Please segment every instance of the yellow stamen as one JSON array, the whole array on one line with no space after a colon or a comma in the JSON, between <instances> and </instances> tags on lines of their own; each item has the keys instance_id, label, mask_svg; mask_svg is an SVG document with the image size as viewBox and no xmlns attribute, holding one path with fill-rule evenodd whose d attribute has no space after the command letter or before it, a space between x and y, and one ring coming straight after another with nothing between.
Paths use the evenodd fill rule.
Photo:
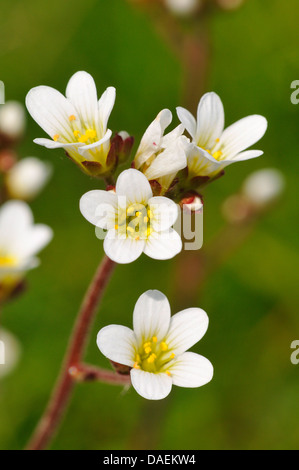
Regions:
<instances>
[{"instance_id":1,"label":"yellow stamen","mask_svg":"<svg viewBox=\"0 0 299 470\"><path fill-rule=\"evenodd\" d=\"M87 129L87 130L85 134L88 139L91 138L91 139L95 138L97 134L95 130L93 129Z\"/></svg>"},{"instance_id":2,"label":"yellow stamen","mask_svg":"<svg viewBox=\"0 0 299 470\"><path fill-rule=\"evenodd\" d=\"M117 230L118 229L118 225L117 224L113 227Z\"/></svg>"},{"instance_id":3,"label":"yellow stamen","mask_svg":"<svg viewBox=\"0 0 299 470\"><path fill-rule=\"evenodd\" d=\"M163 340L160 344L160 349L161 347L162 351L167 351L168 347L168 346Z\"/></svg>"},{"instance_id":4,"label":"yellow stamen","mask_svg":"<svg viewBox=\"0 0 299 470\"><path fill-rule=\"evenodd\" d=\"M135 215L138 217L142 214L141 213L140 211L136 211Z\"/></svg>"},{"instance_id":5,"label":"yellow stamen","mask_svg":"<svg viewBox=\"0 0 299 470\"><path fill-rule=\"evenodd\" d=\"M79 139L78 137L78 140L80 143L85 143L88 139L89 138L85 135L87 134L82 135Z\"/></svg>"},{"instance_id":6,"label":"yellow stamen","mask_svg":"<svg viewBox=\"0 0 299 470\"><path fill-rule=\"evenodd\" d=\"M221 157L222 153L223 152L219 150L215 152L214 151L213 156L216 160Z\"/></svg>"},{"instance_id":7,"label":"yellow stamen","mask_svg":"<svg viewBox=\"0 0 299 470\"><path fill-rule=\"evenodd\" d=\"M149 209L148 209L147 213L149 217L149 218L153 217L153 212Z\"/></svg>"},{"instance_id":8,"label":"yellow stamen","mask_svg":"<svg viewBox=\"0 0 299 470\"><path fill-rule=\"evenodd\" d=\"M55 142L58 141L59 137L60 137L59 134L55 134L53 137L53 139Z\"/></svg>"},{"instance_id":9,"label":"yellow stamen","mask_svg":"<svg viewBox=\"0 0 299 470\"><path fill-rule=\"evenodd\" d=\"M133 368L138 369L140 369L140 367L136 361L133 366Z\"/></svg>"},{"instance_id":10,"label":"yellow stamen","mask_svg":"<svg viewBox=\"0 0 299 470\"><path fill-rule=\"evenodd\" d=\"M73 133L76 138L80 135L80 131L79 130L75 130Z\"/></svg>"},{"instance_id":11,"label":"yellow stamen","mask_svg":"<svg viewBox=\"0 0 299 470\"><path fill-rule=\"evenodd\" d=\"M149 219L146 215L143 219L143 220L146 224L149 220Z\"/></svg>"},{"instance_id":12,"label":"yellow stamen","mask_svg":"<svg viewBox=\"0 0 299 470\"><path fill-rule=\"evenodd\" d=\"M153 363L155 360L157 356L155 355L157 354L152 353L147 360L149 363Z\"/></svg>"},{"instance_id":13,"label":"yellow stamen","mask_svg":"<svg viewBox=\"0 0 299 470\"><path fill-rule=\"evenodd\" d=\"M157 342L157 338L158 337L154 336L152 337L152 341L156 343Z\"/></svg>"},{"instance_id":14,"label":"yellow stamen","mask_svg":"<svg viewBox=\"0 0 299 470\"><path fill-rule=\"evenodd\" d=\"M147 230L147 237L149 237L153 231L154 230L150 227L148 227Z\"/></svg>"},{"instance_id":15,"label":"yellow stamen","mask_svg":"<svg viewBox=\"0 0 299 470\"><path fill-rule=\"evenodd\" d=\"M74 115L70 115L69 117L69 121L73 121L77 119L76 118Z\"/></svg>"},{"instance_id":16,"label":"yellow stamen","mask_svg":"<svg viewBox=\"0 0 299 470\"><path fill-rule=\"evenodd\" d=\"M13 266L17 264L17 259L11 256L0 256L0 266Z\"/></svg>"},{"instance_id":17,"label":"yellow stamen","mask_svg":"<svg viewBox=\"0 0 299 470\"><path fill-rule=\"evenodd\" d=\"M218 138L215 139L217 143L221 140Z\"/></svg>"},{"instance_id":18,"label":"yellow stamen","mask_svg":"<svg viewBox=\"0 0 299 470\"><path fill-rule=\"evenodd\" d=\"M172 359L176 356L175 355L173 352L170 356L171 360Z\"/></svg>"},{"instance_id":19,"label":"yellow stamen","mask_svg":"<svg viewBox=\"0 0 299 470\"><path fill-rule=\"evenodd\" d=\"M167 370L166 373L168 376L171 376L171 374L169 370Z\"/></svg>"}]
</instances>

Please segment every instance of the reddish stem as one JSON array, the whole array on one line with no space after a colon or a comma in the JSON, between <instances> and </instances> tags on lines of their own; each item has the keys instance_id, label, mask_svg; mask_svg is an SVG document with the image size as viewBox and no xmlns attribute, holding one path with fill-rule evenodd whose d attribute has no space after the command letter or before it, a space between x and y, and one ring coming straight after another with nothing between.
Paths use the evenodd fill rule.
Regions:
<instances>
[{"instance_id":1,"label":"reddish stem","mask_svg":"<svg viewBox=\"0 0 299 470\"><path fill-rule=\"evenodd\" d=\"M45 411L39 422L31 440L26 449L35 450L40 450L45 448L53 436L61 420L68 403L73 387L76 382L70 372L70 368L78 366L82 358L87 340L89 331L96 312L97 308L102 297L106 286L111 276L115 263L105 256L98 268L82 303L73 331L71 335L69 344L62 366L61 371Z\"/></svg>"}]
</instances>

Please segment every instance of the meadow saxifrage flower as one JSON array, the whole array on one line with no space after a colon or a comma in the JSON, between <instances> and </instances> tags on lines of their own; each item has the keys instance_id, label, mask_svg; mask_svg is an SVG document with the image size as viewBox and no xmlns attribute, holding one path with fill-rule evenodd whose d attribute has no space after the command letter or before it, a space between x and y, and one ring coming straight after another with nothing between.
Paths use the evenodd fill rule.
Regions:
<instances>
[{"instance_id":1,"label":"meadow saxifrage flower","mask_svg":"<svg viewBox=\"0 0 299 470\"><path fill-rule=\"evenodd\" d=\"M108 120L115 102L115 88L109 86L98 101L96 86L91 75L84 71L79 71L72 76L68 83L66 90L66 97L54 88L47 86L38 86L30 90L26 98L26 106L32 117L52 139L38 138L33 142L51 149L63 148L71 159L75 161L83 171L89 174L103 175L110 171L110 163L108 157L112 132L107 126Z\"/></svg>"},{"instance_id":2,"label":"meadow saxifrage flower","mask_svg":"<svg viewBox=\"0 0 299 470\"><path fill-rule=\"evenodd\" d=\"M180 124L168 134L164 135L165 130L170 124L172 120L172 115L171 111L167 109L163 109L149 126L145 132L142 138L134 159L134 167L144 173L148 180L156 180L161 186L161 194L167 191L179 170L181 170L187 166L187 159L186 154L190 141L186 137L182 135L184 131L184 126Z\"/></svg>"},{"instance_id":3,"label":"meadow saxifrage flower","mask_svg":"<svg viewBox=\"0 0 299 470\"><path fill-rule=\"evenodd\" d=\"M178 207L171 199L161 196L153 197L152 189L145 175L134 169L129 169L122 172L118 178L116 184L115 191L93 190L83 195L80 201L80 211L87 220L96 226L107 231L104 241L104 252L114 261L120 263L129 263L137 259L143 252L150 257L156 259L170 259L180 252L182 248L182 242L180 236L172 227L178 216Z\"/></svg>"},{"instance_id":4,"label":"meadow saxifrage flower","mask_svg":"<svg viewBox=\"0 0 299 470\"><path fill-rule=\"evenodd\" d=\"M139 394L146 399L157 400L165 398L170 392L173 385L190 388L199 387L209 382L213 376L213 367L209 360L198 354L186 351L203 337L208 327L208 316L201 308L189 308L171 316L170 305L165 295L156 290L149 290L140 296L135 306L133 317L133 330L122 325L109 325L100 330L97 337L97 344L101 352L110 360L130 367L130 374L132 385Z\"/></svg>"},{"instance_id":5,"label":"meadow saxifrage flower","mask_svg":"<svg viewBox=\"0 0 299 470\"><path fill-rule=\"evenodd\" d=\"M52 238L53 234L51 227L41 224L34 224L33 217L30 207L24 201L12 200L3 204L0 209L0 300L9 291L13 290L23 277L27 270L37 267L39 263L36 254L48 244Z\"/></svg>"},{"instance_id":6,"label":"meadow saxifrage flower","mask_svg":"<svg viewBox=\"0 0 299 470\"><path fill-rule=\"evenodd\" d=\"M190 179L194 177L203 176L213 177L229 164L254 158L264 154L259 150L245 150L262 138L267 128L267 121L262 115L250 115L236 122L228 127L224 131L224 111L222 102L219 96L213 92L205 94L200 100L197 111L197 121L189 111L181 107L177 107L177 113L179 118L192 138L193 146L189 146L188 161L188 173Z\"/></svg>"}]
</instances>

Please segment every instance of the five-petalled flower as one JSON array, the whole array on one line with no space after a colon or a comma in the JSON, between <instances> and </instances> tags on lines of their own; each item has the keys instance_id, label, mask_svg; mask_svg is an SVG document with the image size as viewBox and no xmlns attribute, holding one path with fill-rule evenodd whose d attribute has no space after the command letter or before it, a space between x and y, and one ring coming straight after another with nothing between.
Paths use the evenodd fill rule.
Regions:
<instances>
[{"instance_id":1,"label":"five-petalled flower","mask_svg":"<svg viewBox=\"0 0 299 470\"><path fill-rule=\"evenodd\" d=\"M14 288L23 277L26 271L35 267L39 264L39 260L35 255L49 243L53 235L51 227L41 224L34 224L31 210L25 202L15 200L6 202L0 209L0 297L8 291L14 290Z\"/></svg>"},{"instance_id":2,"label":"five-petalled flower","mask_svg":"<svg viewBox=\"0 0 299 470\"><path fill-rule=\"evenodd\" d=\"M178 171L186 167L187 163L186 153L190 144L189 139L182 135L185 129L181 124L167 134L163 135L165 130L170 124L172 120L172 114L169 109L164 109L159 113L155 119L149 126L144 134L138 147L134 161L135 168L143 172L148 180L156 180L161 186L161 195L167 191L174 179Z\"/></svg>"},{"instance_id":3,"label":"five-petalled flower","mask_svg":"<svg viewBox=\"0 0 299 470\"><path fill-rule=\"evenodd\" d=\"M161 196L153 197L152 189L145 175L134 169L129 169L122 172L117 179L115 191L93 190L83 195L80 201L80 209L83 216L90 222L101 229L108 230L104 242L104 250L108 257L118 263L129 263L137 259L143 252L151 258L163 260L172 258L182 250L182 242L180 236L172 227L178 216L178 207L171 199Z\"/></svg>"},{"instance_id":4,"label":"five-petalled flower","mask_svg":"<svg viewBox=\"0 0 299 470\"><path fill-rule=\"evenodd\" d=\"M248 116L236 122L228 127L224 130L224 109L220 98L214 91L206 94L200 100L197 111L197 122L189 111L181 107L177 108L178 117L185 127L192 138L193 145L189 147L188 159L188 173L190 178L201 176L215 177L223 168L232 163L246 160L260 156L263 152L259 150L245 150L262 138L267 128L267 121L262 115L254 115Z\"/></svg>"},{"instance_id":5,"label":"five-petalled flower","mask_svg":"<svg viewBox=\"0 0 299 470\"><path fill-rule=\"evenodd\" d=\"M178 386L194 388L204 385L212 379L213 373L213 367L209 360L199 354L186 351L203 337L208 327L208 316L201 308L189 308L171 316L170 305L165 295L156 290L149 290L140 296L135 306L133 317L133 330L127 327L119 325L109 325L100 330L97 337L97 344L101 352L110 360L131 367L130 374L132 384L136 391L146 399L157 400L165 398L170 392L173 384Z\"/></svg>"},{"instance_id":6,"label":"five-petalled flower","mask_svg":"<svg viewBox=\"0 0 299 470\"><path fill-rule=\"evenodd\" d=\"M91 75L83 71L79 71L72 76L68 83L66 90L66 97L52 87L44 86L38 86L30 90L26 98L26 105L32 117L52 139L38 138L33 142L51 149L56 148L64 148L70 158L74 160L81 168L85 172L89 174L103 175L110 171L110 163L107 159L109 154L112 131L106 127L115 101L115 88L109 86L98 101L96 86Z\"/></svg>"}]
</instances>

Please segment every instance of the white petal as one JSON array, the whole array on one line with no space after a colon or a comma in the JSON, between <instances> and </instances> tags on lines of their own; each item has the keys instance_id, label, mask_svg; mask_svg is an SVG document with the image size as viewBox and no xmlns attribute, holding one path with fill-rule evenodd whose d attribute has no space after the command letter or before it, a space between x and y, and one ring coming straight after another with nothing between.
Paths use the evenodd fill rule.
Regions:
<instances>
[{"instance_id":1,"label":"white petal","mask_svg":"<svg viewBox=\"0 0 299 470\"><path fill-rule=\"evenodd\" d=\"M59 135L60 142L71 142L75 141L69 118L69 117L76 114L76 111L73 105L59 92L53 88L46 86L39 86L30 90L26 97L26 105L28 110L32 117L47 134L52 138L56 135Z\"/></svg>"},{"instance_id":2,"label":"white petal","mask_svg":"<svg viewBox=\"0 0 299 470\"><path fill-rule=\"evenodd\" d=\"M182 107L177 107L176 110L177 110L177 114L179 119L186 129L192 138L194 139L196 135L196 131L197 125L196 121L193 115L186 109Z\"/></svg>"},{"instance_id":3,"label":"white petal","mask_svg":"<svg viewBox=\"0 0 299 470\"><path fill-rule=\"evenodd\" d=\"M131 367L133 367L135 361L136 349L135 344L136 344L134 332L130 329L124 326L116 325L109 325L100 330L97 336L97 343L98 347L104 356L113 361Z\"/></svg>"},{"instance_id":4,"label":"white petal","mask_svg":"<svg viewBox=\"0 0 299 470\"><path fill-rule=\"evenodd\" d=\"M240 120L225 129L220 139L219 146L225 157L225 158L230 159L255 143L262 138L267 128L267 120L263 116L257 115L251 115Z\"/></svg>"},{"instance_id":5,"label":"white petal","mask_svg":"<svg viewBox=\"0 0 299 470\"><path fill-rule=\"evenodd\" d=\"M149 199L148 203L149 207L153 214L153 216L150 220L151 226L155 232L158 232L166 230L173 226L177 219L178 215L178 208L177 204L173 201L166 197L161 196L157 196Z\"/></svg>"},{"instance_id":6,"label":"white petal","mask_svg":"<svg viewBox=\"0 0 299 470\"><path fill-rule=\"evenodd\" d=\"M181 354L198 342L204 335L207 330L209 321L206 312L199 308L188 308L174 315L171 319L170 326L166 341L169 348L177 355Z\"/></svg>"},{"instance_id":7,"label":"white petal","mask_svg":"<svg viewBox=\"0 0 299 470\"><path fill-rule=\"evenodd\" d=\"M122 172L119 176L116 183L116 192L118 196L125 196L126 198L127 206L135 203L139 203L147 205L148 199L152 197L152 191L149 183L147 179L140 171L133 169L129 169Z\"/></svg>"},{"instance_id":8,"label":"white petal","mask_svg":"<svg viewBox=\"0 0 299 470\"><path fill-rule=\"evenodd\" d=\"M198 354L190 352L185 352L175 360L173 362L168 368L169 372L170 371L173 384L178 386L183 387L193 388L202 386L211 381L213 374L213 367L210 361L204 357Z\"/></svg>"},{"instance_id":9,"label":"white petal","mask_svg":"<svg viewBox=\"0 0 299 470\"><path fill-rule=\"evenodd\" d=\"M212 148L215 144L217 138L220 138L224 125L224 111L222 102L219 96L213 92L205 94L201 99L198 106L197 115L197 128L195 141L200 147L207 148Z\"/></svg>"},{"instance_id":10,"label":"white petal","mask_svg":"<svg viewBox=\"0 0 299 470\"><path fill-rule=\"evenodd\" d=\"M155 335L160 342L164 338L169 328L171 312L169 303L167 298L164 294L157 290L149 290L140 296L135 305L133 316L133 328L139 345L150 340Z\"/></svg>"},{"instance_id":11,"label":"white petal","mask_svg":"<svg viewBox=\"0 0 299 470\"><path fill-rule=\"evenodd\" d=\"M68 150L76 150L83 144L79 143L66 143L55 141L49 139L43 138L36 138L35 140L34 138L34 143L45 147L51 149L60 148L64 148Z\"/></svg>"},{"instance_id":12,"label":"white petal","mask_svg":"<svg viewBox=\"0 0 299 470\"><path fill-rule=\"evenodd\" d=\"M75 107L77 112L74 116L79 117L84 127L93 129L99 121L98 117L98 113L97 92L95 82L91 75L84 71L79 71L72 76L69 81L66 90L66 96Z\"/></svg>"},{"instance_id":13,"label":"white petal","mask_svg":"<svg viewBox=\"0 0 299 470\"><path fill-rule=\"evenodd\" d=\"M144 249L145 242L142 240L136 240L128 237L123 239L119 237L117 231L113 230L109 230L105 238L104 243L104 250L107 256L112 260L120 264L125 264L130 263L136 260L142 253Z\"/></svg>"},{"instance_id":14,"label":"white petal","mask_svg":"<svg viewBox=\"0 0 299 470\"><path fill-rule=\"evenodd\" d=\"M174 229L170 229L160 233L154 232L150 235L146 241L144 251L146 255L154 259L164 260L172 258L178 254L182 249L182 242L180 236Z\"/></svg>"},{"instance_id":15,"label":"white petal","mask_svg":"<svg viewBox=\"0 0 299 470\"><path fill-rule=\"evenodd\" d=\"M41 224L36 224L28 230L24 232L22 238L18 238L15 242L13 247L13 251L17 257L22 258L30 258L44 248L51 240L53 236L53 232L51 228L45 225Z\"/></svg>"},{"instance_id":16,"label":"white petal","mask_svg":"<svg viewBox=\"0 0 299 470\"><path fill-rule=\"evenodd\" d=\"M164 398L169 395L172 387L172 381L170 377L165 373L156 374L136 369L132 369L130 374L132 384L138 394L147 399L152 400L159 400Z\"/></svg>"},{"instance_id":17,"label":"white petal","mask_svg":"<svg viewBox=\"0 0 299 470\"><path fill-rule=\"evenodd\" d=\"M110 116L112 110L114 106L116 95L116 89L113 87L108 87L102 95L98 103L99 113L99 117L102 128L102 134L104 135L106 131L107 127L108 120Z\"/></svg>"},{"instance_id":18,"label":"white petal","mask_svg":"<svg viewBox=\"0 0 299 470\"><path fill-rule=\"evenodd\" d=\"M16 244L21 243L24 235L31 227L33 223L33 216L30 207L24 202L16 200L12 200L3 204L0 210L0 245L2 250L13 253L15 248Z\"/></svg>"},{"instance_id":19,"label":"white petal","mask_svg":"<svg viewBox=\"0 0 299 470\"><path fill-rule=\"evenodd\" d=\"M181 124L174 129L170 132L163 136L161 142L161 147L165 148L172 144L175 141L180 137L181 137L185 130L183 125Z\"/></svg>"},{"instance_id":20,"label":"white petal","mask_svg":"<svg viewBox=\"0 0 299 470\"><path fill-rule=\"evenodd\" d=\"M248 150L240 153L239 153L230 159L231 162L244 161L249 159L256 158L262 155L263 153L263 151L257 150ZM226 159L225 162L227 161Z\"/></svg>"},{"instance_id":21,"label":"white petal","mask_svg":"<svg viewBox=\"0 0 299 470\"><path fill-rule=\"evenodd\" d=\"M153 122L149 125L144 134L142 138L139 146L137 150L136 155L134 160L135 166L138 169L156 152L160 150L162 137L165 129L170 123L172 119L172 115L169 109L163 109L158 115Z\"/></svg>"},{"instance_id":22,"label":"white petal","mask_svg":"<svg viewBox=\"0 0 299 470\"><path fill-rule=\"evenodd\" d=\"M93 190L86 193L81 197L80 202L80 210L82 214L88 221L94 225L105 229L115 227L113 226L116 224L115 217L117 210L117 205L118 203L117 196L113 193L102 190ZM110 223L113 223L112 227L111 227Z\"/></svg>"},{"instance_id":23,"label":"white petal","mask_svg":"<svg viewBox=\"0 0 299 470\"><path fill-rule=\"evenodd\" d=\"M157 156L144 173L149 181L169 174L176 173L187 166L187 161L185 149L185 143L183 137L176 140Z\"/></svg>"}]
</instances>

